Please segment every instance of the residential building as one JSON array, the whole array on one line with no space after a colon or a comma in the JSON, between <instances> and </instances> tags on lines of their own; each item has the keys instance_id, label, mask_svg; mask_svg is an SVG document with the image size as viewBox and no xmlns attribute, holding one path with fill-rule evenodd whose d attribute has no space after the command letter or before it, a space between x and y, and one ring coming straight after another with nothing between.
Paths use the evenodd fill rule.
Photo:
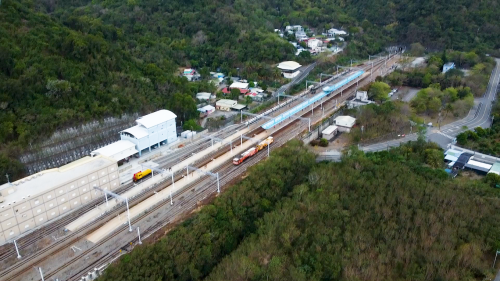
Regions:
<instances>
[{"instance_id":1,"label":"residential building","mask_svg":"<svg viewBox=\"0 0 500 281\"><path fill-rule=\"evenodd\" d=\"M442 73L446 73L447 72L451 69L454 69L455 68L455 64L453 62L449 62L443 65L443 69Z\"/></svg>"},{"instance_id":2,"label":"residential building","mask_svg":"<svg viewBox=\"0 0 500 281\"><path fill-rule=\"evenodd\" d=\"M201 108L197 109L200 113L201 115L206 116L207 116L215 111L215 107L214 107L210 105L207 105Z\"/></svg>"},{"instance_id":3,"label":"residential building","mask_svg":"<svg viewBox=\"0 0 500 281\"><path fill-rule=\"evenodd\" d=\"M308 40L307 45L309 48L316 51L323 46L323 41L315 38L312 38Z\"/></svg>"},{"instance_id":4,"label":"residential building","mask_svg":"<svg viewBox=\"0 0 500 281\"><path fill-rule=\"evenodd\" d=\"M226 111L231 111L231 108L237 104L237 101L233 100L223 99L216 101L216 108L217 110Z\"/></svg>"},{"instance_id":5,"label":"residential building","mask_svg":"<svg viewBox=\"0 0 500 281\"><path fill-rule=\"evenodd\" d=\"M333 28L332 28L327 31L327 36L330 37L335 37L336 35L339 36L343 36L347 35L347 32Z\"/></svg>"},{"instance_id":6,"label":"residential building","mask_svg":"<svg viewBox=\"0 0 500 281\"><path fill-rule=\"evenodd\" d=\"M197 93L196 98L201 101L208 101L212 99L215 99L215 95L210 94L212 93L203 92L199 92L201 93Z\"/></svg>"}]
</instances>

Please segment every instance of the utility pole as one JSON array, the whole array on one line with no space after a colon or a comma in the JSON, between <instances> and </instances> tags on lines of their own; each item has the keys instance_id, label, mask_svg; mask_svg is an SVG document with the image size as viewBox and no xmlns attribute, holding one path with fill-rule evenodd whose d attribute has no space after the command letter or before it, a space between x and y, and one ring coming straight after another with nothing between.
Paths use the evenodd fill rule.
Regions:
<instances>
[{"instance_id":1,"label":"utility pole","mask_svg":"<svg viewBox=\"0 0 500 281\"><path fill-rule=\"evenodd\" d=\"M137 227L138 239L138 244L142 244L140 233L139 227Z\"/></svg>"},{"instance_id":2,"label":"utility pole","mask_svg":"<svg viewBox=\"0 0 500 281\"><path fill-rule=\"evenodd\" d=\"M22 258L19 252L17 244L15 240L14 239L14 243L17 254L17 258L20 259Z\"/></svg>"},{"instance_id":3,"label":"utility pole","mask_svg":"<svg viewBox=\"0 0 500 281\"><path fill-rule=\"evenodd\" d=\"M497 257L500 252L500 251L497 250L496 253L494 261L492 268L496 267L495 266Z\"/></svg>"}]
</instances>

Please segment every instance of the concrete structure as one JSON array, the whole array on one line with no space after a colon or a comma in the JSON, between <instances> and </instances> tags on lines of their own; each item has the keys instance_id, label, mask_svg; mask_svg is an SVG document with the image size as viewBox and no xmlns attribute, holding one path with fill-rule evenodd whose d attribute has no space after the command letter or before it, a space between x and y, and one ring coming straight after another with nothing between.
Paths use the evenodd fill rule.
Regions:
<instances>
[{"instance_id":1,"label":"concrete structure","mask_svg":"<svg viewBox=\"0 0 500 281\"><path fill-rule=\"evenodd\" d=\"M170 111L166 110L159 110L159 111L149 114L138 119L136 121L138 125L127 129L120 132L121 140L126 140L130 141L136 145L136 148L140 155L142 154L142 150L147 149L151 152L151 147L156 145L160 146L161 143L165 144L169 144L177 140L176 125L176 120L175 122L176 115Z\"/></svg>"},{"instance_id":2,"label":"concrete structure","mask_svg":"<svg viewBox=\"0 0 500 281\"><path fill-rule=\"evenodd\" d=\"M368 93L365 91L358 91L357 90L356 95L352 100L349 100L347 104L349 109L355 108L356 107L363 106L369 104L374 103L374 102L368 99Z\"/></svg>"},{"instance_id":3,"label":"concrete structure","mask_svg":"<svg viewBox=\"0 0 500 281\"><path fill-rule=\"evenodd\" d=\"M40 226L88 203L93 199L105 196L100 192L93 190L94 185L104 189L113 190L119 187L118 168L115 160L104 156L99 155L94 157L85 157L59 168L46 170L12 183L0 186L1 199L0 206L0 244L15 239L21 234L26 233Z\"/></svg>"},{"instance_id":4,"label":"concrete structure","mask_svg":"<svg viewBox=\"0 0 500 281\"><path fill-rule=\"evenodd\" d=\"M226 111L231 111L231 108L237 104L238 103L234 100L222 99L216 102L216 108L217 110Z\"/></svg>"},{"instance_id":5,"label":"concrete structure","mask_svg":"<svg viewBox=\"0 0 500 281\"><path fill-rule=\"evenodd\" d=\"M293 61L287 61L280 63L277 67L281 70L284 77L290 79L296 77L298 74L299 76L300 71L298 69L302 66L298 63Z\"/></svg>"},{"instance_id":6,"label":"concrete structure","mask_svg":"<svg viewBox=\"0 0 500 281\"><path fill-rule=\"evenodd\" d=\"M100 155L102 155L112 159L117 162L121 160L126 159L139 152L135 148L135 144L127 140L120 140L118 141L98 149L91 152L91 156L94 157Z\"/></svg>"},{"instance_id":7,"label":"concrete structure","mask_svg":"<svg viewBox=\"0 0 500 281\"><path fill-rule=\"evenodd\" d=\"M442 73L446 73L447 72L451 69L454 69L455 68L455 64L453 62L449 62L443 65L443 69Z\"/></svg>"},{"instance_id":8,"label":"concrete structure","mask_svg":"<svg viewBox=\"0 0 500 281\"><path fill-rule=\"evenodd\" d=\"M201 101L207 101L211 99L215 99L215 95L210 94L212 93L204 92L199 92L201 93L197 93L196 98Z\"/></svg>"},{"instance_id":9,"label":"concrete structure","mask_svg":"<svg viewBox=\"0 0 500 281\"><path fill-rule=\"evenodd\" d=\"M347 132L348 134L354 125L355 125L356 119L350 116L338 116L338 117L334 119L335 125L339 126L338 127L338 131L343 132Z\"/></svg>"},{"instance_id":10,"label":"concrete structure","mask_svg":"<svg viewBox=\"0 0 500 281\"><path fill-rule=\"evenodd\" d=\"M334 125L331 125L326 128L326 129L322 131L322 137L328 140L334 139L333 138L337 133L338 127Z\"/></svg>"},{"instance_id":11,"label":"concrete structure","mask_svg":"<svg viewBox=\"0 0 500 281\"><path fill-rule=\"evenodd\" d=\"M205 115L206 116L214 112L215 111L215 107L211 106L212 105L208 105L198 109L198 111Z\"/></svg>"}]
</instances>

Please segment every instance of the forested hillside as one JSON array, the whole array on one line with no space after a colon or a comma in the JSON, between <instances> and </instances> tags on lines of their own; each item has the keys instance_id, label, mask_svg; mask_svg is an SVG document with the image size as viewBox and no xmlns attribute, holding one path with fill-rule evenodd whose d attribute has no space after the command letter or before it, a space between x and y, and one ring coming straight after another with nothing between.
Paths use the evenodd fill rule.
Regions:
<instances>
[{"instance_id":1,"label":"forested hillside","mask_svg":"<svg viewBox=\"0 0 500 281\"><path fill-rule=\"evenodd\" d=\"M361 57L380 52L386 45L419 42L432 49L450 48L467 50L474 49L479 53L499 49L499 4L494 0L478 1L467 0L453 1L416 1L404 0L389 2L379 0L361 1L275 0L235 1L209 0L176 0L164 1L142 0L93 0L52 1L48 0L3 0L0 6L0 140L0 174L9 173L13 179L22 175L22 167L14 161L25 147L46 137L56 129L85 121L128 112L148 113L159 108L169 108L179 115L179 122L197 116L193 96L198 90L209 91L214 89L205 83L189 83L177 76L178 67L196 67L205 75L211 70L219 69L227 74L240 74L251 80L272 81L280 74L272 65L283 60L295 58L293 47L273 32L273 28L281 28L288 24L302 24L311 28L318 34L331 27L344 28L350 33L344 55L350 57Z\"/></svg>"},{"instance_id":2,"label":"forested hillside","mask_svg":"<svg viewBox=\"0 0 500 281\"><path fill-rule=\"evenodd\" d=\"M252 168L248 177L216 199L214 203L203 208L198 214L170 232L156 244L139 246L105 271L101 280L352 280L481 280L491 276L491 264L495 250L499 247L500 229L497 222L500 218L498 210L500 191L480 181L463 178L450 179L443 170L430 168L442 164L443 152L435 145L417 141L386 152L366 155L354 149L345 155L341 163L313 163L312 156L297 141L291 141L286 147L272 153L270 159Z\"/></svg>"}]
</instances>

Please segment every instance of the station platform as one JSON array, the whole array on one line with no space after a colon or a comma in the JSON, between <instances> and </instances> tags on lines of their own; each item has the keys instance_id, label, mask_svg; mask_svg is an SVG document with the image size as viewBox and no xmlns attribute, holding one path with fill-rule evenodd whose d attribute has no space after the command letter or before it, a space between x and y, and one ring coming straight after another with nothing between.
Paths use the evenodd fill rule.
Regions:
<instances>
[{"instance_id":1,"label":"station platform","mask_svg":"<svg viewBox=\"0 0 500 281\"><path fill-rule=\"evenodd\" d=\"M158 192L152 196L129 209L130 217L131 220L136 217L142 214L149 209L162 201L170 199L170 192L175 195L186 186L197 180L199 178L197 170L189 173L189 175L175 182L173 186L171 185ZM127 218L127 212L123 212L118 216L108 222L103 226L86 237L88 241L95 243L99 241L111 233L120 226L128 223ZM249 148L255 145L255 143L251 141L245 141L241 146L239 142L235 142L236 147L233 147L233 152L229 151L201 168L210 171L230 160L236 155L240 154ZM190 158L189 161L185 161L173 167L173 171L185 170L187 165L196 160ZM270 134L265 131L253 137L255 139L263 140ZM148 185L150 185L162 179L160 175L147 181ZM248 129L246 129L236 133L228 138L233 140ZM215 145L215 143L213 148L205 150L205 155L221 146L221 144ZM196 154L196 155L192 157L201 158L204 156Z\"/></svg>"},{"instance_id":2,"label":"station platform","mask_svg":"<svg viewBox=\"0 0 500 281\"><path fill-rule=\"evenodd\" d=\"M75 231L107 212L113 209L117 204L121 204L119 200L114 198L108 198L108 202L97 206L96 208L86 213L66 226L65 229L71 231ZM224 143L217 143L210 147L175 165L172 168L172 172L175 173L182 170L186 170L186 166L192 164L192 163L205 157L209 154L223 146L227 145L226 142L237 139L240 135L248 132L250 128L245 128L224 139ZM163 176L153 172L153 176L151 178L136 185L126 192L120 195L123 197L133 198L151 186L163 180L165 176L169 176L169 173ZM241 147L233 148L233 155L236 155ZM151 166L157 166L157 163L151 162L143 163ZM175 190L179 189L176 181L175 186ZM242 143L245 148L245 144L250 142ZM171 193L175 193L173 189ZM204 167L204 169L210 169L205 167ZM231 153L228 154L232 157ZM239 145L239 143L235 143L235 144Z\"/></svg>"}]
</instances>

